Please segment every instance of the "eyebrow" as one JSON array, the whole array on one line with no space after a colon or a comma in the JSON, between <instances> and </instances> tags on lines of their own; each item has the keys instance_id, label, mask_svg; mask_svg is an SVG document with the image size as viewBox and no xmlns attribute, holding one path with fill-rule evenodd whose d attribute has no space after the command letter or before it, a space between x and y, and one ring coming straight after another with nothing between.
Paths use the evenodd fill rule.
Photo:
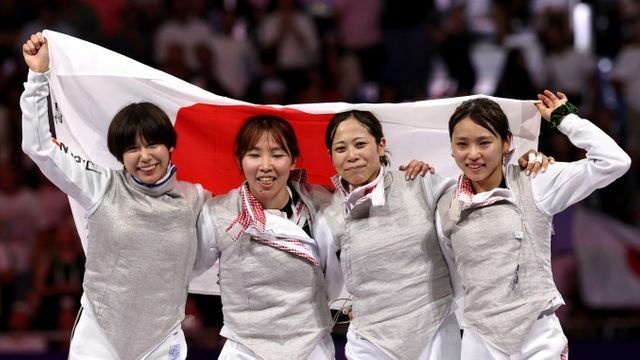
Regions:
<instances>
[{"instance_id":1,"label":"eyebrow","mask_svg":"<svg viewBox=\"0 0 640 360\"><path fill-rule=\"evenodd\" d=\"M282 151L287 152L286 149L285 149L278 145L278 146L271 147L266 150L272 151ZM256 146L253 146L247 150L247 152L254 151L260 151L261 149Z\"/></svg>"},{"instance_id":2,"label":"eyebrow","mask_svg":"<svg viewBox=\"0 0 640 360\"><path fill-rule=\"evenodd\" d=\"M351 140L352 142L354 141L367 140L367 138L362 136L358 136L360 137L356 137ZM349 142L350 141L342 140L338 140L333 143L333 145L341 144L345 144Z\"/></svg>"},{"instance_id":3,"label":"eyebrow","mask_svg":"<svg viewBox=\"0 0 640 360\"><path fill-rule=\"evenodd\" d=\"M496 137L494 136L481 136L476 139L481 140L490 140Z\"/></svg>"},{"instance_id":4,"label":"eyebrow","mask_svg":"<svg viewBox=\"0 0 640 360\"><path fill-rule=\"evenodd\" d=\"M496 137L494 136L488 136L482 135L484 136L472 137L471 138L475 140L482 140L493 139ZM456 140L468 140L470 137L462 136L454 136L453 139Z\"/></svg>"}]
</instances>

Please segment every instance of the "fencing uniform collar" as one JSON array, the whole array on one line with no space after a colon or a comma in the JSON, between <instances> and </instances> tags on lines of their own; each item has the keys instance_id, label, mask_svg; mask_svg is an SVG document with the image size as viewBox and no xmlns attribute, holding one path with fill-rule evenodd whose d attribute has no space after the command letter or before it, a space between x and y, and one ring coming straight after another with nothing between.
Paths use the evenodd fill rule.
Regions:
<instances>
[{"instance_id":1,"label":"fencing uniform collar","mask_svg":"<svg viewBox=\"0 0 640 360\"><path fill-rule=\"evenodd\" d=\"M159 180L152 184L147 184L139 180L139 179L127 172L126 173L126 178L131 185L138 190L150 196L154 197L158 197L171 191L173 187L176 177L176 173L177 169L171 162L167 169L167 173Z\"/></svg>"},{"instance_id":2,"label":"fencing uniform collar","mask_svg":"<svg viewBox=\"0 0 640 360\"><path fill-rule=\"evenodd\" d=\"M385 202L384 191L384 182L383 180L386 173L385 169L382 165L378 175L374 180L369 183L354 189L341 177L337 174L332 177L332 181L337 191L339 191L345 196L344 203L346 212L348 213L356 206L370 200L372 206L384 206Z\"/></svg>"}]
</instances>

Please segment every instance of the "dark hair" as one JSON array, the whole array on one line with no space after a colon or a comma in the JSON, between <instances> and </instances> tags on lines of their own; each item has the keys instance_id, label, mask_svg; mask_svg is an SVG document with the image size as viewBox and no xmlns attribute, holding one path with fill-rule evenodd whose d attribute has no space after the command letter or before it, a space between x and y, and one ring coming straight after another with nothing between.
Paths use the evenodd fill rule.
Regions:
<instances>
[{"instance_id":1,"label":"dark hair","mask_svg":"<svg viewBox=\"0 0 640 360\"><path fill-rule=\"evenodd\" d=\"M109 126L107 138L107 143L110 153L122 162L124 152L130 147L135 145L136 137L138 136L147 143L164 145L168 148L175 148L177 139L177 134L166 113L156 105L147 102L129 104L120 110L114 117Z\"/></svg>"},{"instance_id":2,"label":"dark hair","mask_svg":"<svg viewBox=\"0 0 640 360\"><path fill-rule=\"evenodd\" d=\"M282 118L270 115L259 115L248 118L243 124L236 135L235 142L235 155L239 162L242 163L242 159L247 152L259 141L261 136L266 133L272 136L275 142L289 154L293 160L297 159L300 155L297 139L292 125Z\"/></svg>"},{"instance_id":3,"label":"dark hair","mask_svg":"<svg viewBox=\"0 0 640 360\"><path fill-rule=\"evenodd\" d=\"M466 118L470 118L473 122L486 129L503 140L506 140L513 135L510 130L507 117L501 108L499 104L494 101L487 98L477 98L465 101L457 107L449 121L449 135L451 141L454 127L461 121Z\"/></svg>"},{"instance_id":4,"label":"dark hair","mask_svg":"<svg viewBox=\"0 0 640 360\"><path fill-rule=\"evenodd\" d=\"M325 134L325 144L330 154L332 147L333 141L338 127L342 122L352 118L359 122L375 139L376 144L380 144L381 140L384 136L381 123L374 114L368 111L356 110L351 110L335 114L327 126ZM387 166L391 163L386 155L381 155L380 159L381 165Z\"/></svg>"}]
</instances>

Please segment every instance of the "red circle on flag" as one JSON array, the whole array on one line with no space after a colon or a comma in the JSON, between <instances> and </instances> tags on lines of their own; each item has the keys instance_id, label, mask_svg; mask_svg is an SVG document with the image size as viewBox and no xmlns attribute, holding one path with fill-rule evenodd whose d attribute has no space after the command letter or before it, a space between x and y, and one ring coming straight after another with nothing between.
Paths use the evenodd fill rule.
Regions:
<instances>
[{"instance_id":1,"label":"red circle on flag","mask_svg":"<svg viewBox=\"0 0 640 360\"><path fill-rule=\"evenodd\" d=\"M226 105L196 104L179 110L174 127L178 133L177 146L171 158L178 168L178 179L200 184L215 194L223 194L240 185L242 181L242 174L234 155L234 142L236 134L244 121L252 115L272 115L281 117L290 122L295 130L302 156L296 161L296 167L307 169L309 183L333 187L329 179L335 172L324 144L324 135L326 126L334 114L312 114L285 107L275 107L260 105Z\"/></svg>"}]
</instances>

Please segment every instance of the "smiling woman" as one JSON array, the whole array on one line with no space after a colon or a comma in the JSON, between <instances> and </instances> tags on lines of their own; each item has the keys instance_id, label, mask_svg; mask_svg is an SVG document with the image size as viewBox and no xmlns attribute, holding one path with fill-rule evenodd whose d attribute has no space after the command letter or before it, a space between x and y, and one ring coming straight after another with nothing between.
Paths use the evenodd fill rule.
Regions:
<instances>
[{"instance_id":1,"label":"smiling woman","mask_svg":"<svg viewBox=\"0 0 640 360\"><path fill-rule=\"evenodd\" d=\"M220 259L219 284L223 306L224 326L220 334L227 339L219 359L246 359L279 358L325 360L334 359L334 349L330 334L332 326L325 283L327 255L320 250L321 246L311 237L317 209L329 199L330 193L324 188L307 184L305 170L295 169L296 159L301 155L292 125L281 118L273 116L257 116L246 119L235 138L235 155L245 179L240 187L224 195L216 196L206 203L201 220L206 232L212 234L206 246L214 252L210 264Z\"/></svg>"},{"instance_id":2,"label":"smiling woman","mask_svg":"<svg viewBox=\"0 0 640 360\"><path fill-rule=\"evenodd\" d=\"M166 114L155 105L148 103L130 104L118 112L110 124L107 142L111 153L124 165L124 169L116 170L105 168L74 155L65 145L52 138L48 123L49 67L48 44L38 32L23 44L23 56L30 70L21 100L23 136L22 147L48 179L87 210L87 242L85 271L80 309L70 344L69 358L116 359L144 358L149 359L185 359L187 355L186 342L181 328L188 287L198 255L204 252L198 245L197 221L208 193L199 185L177 181L175 167L170 163L171 152L176 144L176 133Z\"/></svg>"},{"instance_id":3,"label":"smiling woman","mask_svg":"<svg viewBox=\"0 0 640 360\"><path fill-rule=\"evenodd\" d=\"M497 103L485 98L480 98L465 103L457 108L449 123L451 142L452 154L457 165L472 182L475 192L481 192L492 189L498 186L502 180L501 166L505 156L511 148L512 134L508 127L508 119ZM473 118L468 116L474 114Z\"/></svg>"},{"instance_id":4,"label":"smiling woman","mask_svg":"<svg viewBox=\"0 0 640 360\"><path fill-rule=\"evenodd\" d=\"M550 253L553 215L584 198L598 188L606 186L626 172L630 165L630 159L614 140L590 122L575 115L564 94L544 91L536 105L543 119L551 123L551 118L574 145L586 150L586 159L568 163L557 163L536 177L526 177L515 165L507 165L512 134L506 116L498 104L489 99L479 98L463 102L450 118L449 127L453 156L462 173L457 186L442 196L437 206L444 247L452 254L464 291L464 316L465 329L461 347L461 359L567 359L568 344L554 310L565 304L554 283L551 270Z\"/></svg>"},{"instance_id":5,"label":"smiling woman","mask_svg":"<svg viewBox=\"0 0 640 360\"><path fill-rule=\"evenodd\" d=\"M317 241L329 247L324 252L331 254L340 253L340 262L346 288L353 297L352 320L347 334L346 357L350 359L459 359L460 338L458 324L452 310L452 290L448 266L439 245L434 222L435 207L438 197L455 182L432 173L413 181L405 181L404 173L387 170L388 160L385 154L386 143L379 120L370 112L353 110L334 115L326 129L325 142L338 176L334 177L336 189L331 204L320 212L315 232Z\"/></svg>"},{"instance_id":6,"label":"smiling woman","mask_svg":"<svg viewBox=\"0 0 640 360\"><path fill-rule=\"evenodd\" d=\"M170 161L171 153L175 148L177 135L167 115L159 107L150 103L144 102L142 103L134 103L126 106L115 115L108 129L107 142L110 151L124 166L128 173L132 174L139 181L146 184L153 184L166 175Z\"/></svg>"},{"instance_id":7,"label":"smiling woman","mask_svg":"<svg viewBox=\"0 0 640 360\"><path fill-rule=\"evenodd\" d=\"M236 156L251 192L265 209L273 208L278 209L284 207L289 199L289 194L286 186L290 173L295 167L295 160L300 154L293 129L289 124L274 116L257 116L246 121L239 131L236 140Z\"/></svg>"},{"instance_id":8,"label":"smiling woman","mask_svg":"<svg viewBox=\"0 0 640 360\"><path fill-rule=\"evenodd\" d=\"M386 141L383 136L381 125L370 112L358 111L339 113L333 118L327 127L326 144L332 155L332 161L335 168L350 185L356 187L369 183L377 176L381 165L389 165L385 153L385 145Z\"/></svg>"}]
</instances>

